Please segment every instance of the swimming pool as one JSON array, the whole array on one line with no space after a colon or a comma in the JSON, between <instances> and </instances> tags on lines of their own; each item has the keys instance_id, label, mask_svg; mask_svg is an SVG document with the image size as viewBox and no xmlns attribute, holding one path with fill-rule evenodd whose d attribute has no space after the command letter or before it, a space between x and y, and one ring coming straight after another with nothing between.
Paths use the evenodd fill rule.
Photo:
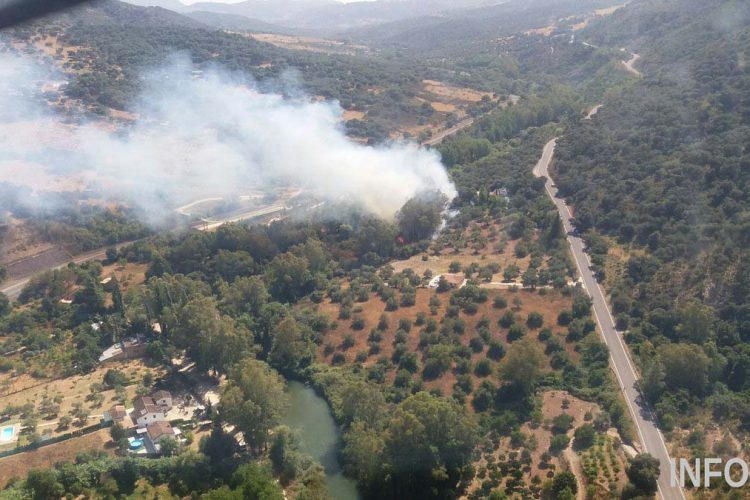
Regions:
<instances>
[{"instance_id":1,"label":"swimming pool","mask_svg":"<svg viewBox=\"0 0 750 500\"><path fill-rule=\"evenodd\" d=\"M5 442L10 441L13 439L14 435L14 426L7 426L0 429L0 442Z\"/></svg>"},{"instance_id":2,"label":"swimming pool","mask_svg":"<svg viewBox=\"0 0 750 500\"><path fill-rule=\"evenodd\" d=\"M137 439L135 439L130 442L130 448L133 450L137 450L143 447L143 440Z\"/></svg>"}]
</instances>

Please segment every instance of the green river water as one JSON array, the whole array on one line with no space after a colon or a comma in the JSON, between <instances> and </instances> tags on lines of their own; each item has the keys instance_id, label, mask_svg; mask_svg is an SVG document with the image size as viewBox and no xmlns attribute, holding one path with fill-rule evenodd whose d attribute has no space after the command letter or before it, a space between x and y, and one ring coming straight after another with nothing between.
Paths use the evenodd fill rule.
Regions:
<instances>
[{"instance_id":1,"label":"green river water","mask_svg":"<svg viewBox=\"0 0 750 500\"><path fill-rule=\"evenodd\" d=\"M283 423L291 428L299 430L301 437L301 451L310 455L314 458L325 468L328 487L333 500L356 500L360 498L354 481L344 476L337 455L340 446L339 431L326 401L315 393L313 389L297 381L289 381L288 387L291 403L289 411Z\"/></svg>"}]
</instances>

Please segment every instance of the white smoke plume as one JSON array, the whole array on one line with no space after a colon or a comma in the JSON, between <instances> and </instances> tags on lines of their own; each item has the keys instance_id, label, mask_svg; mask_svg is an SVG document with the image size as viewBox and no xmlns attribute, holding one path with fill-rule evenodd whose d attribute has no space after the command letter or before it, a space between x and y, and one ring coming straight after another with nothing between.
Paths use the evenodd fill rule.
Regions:
<instances>
[{"instance_id":1,"label":"white smoke plume","mask_svg":"<svg viewBox=\"0 0 750 500\"><path fill-rule=\"evenodd\" d=\"M441 191L450 199L457 194L437 154L412 144L398 143L375 147L362 145L345 136L341 119L342 110L336 103L318 102L309 98L285 98L280 94L262 92L255 83L242 76L213 69L197 77L186 59L177 59L167 66L146 76L143 91L133 110L137 118L125 129L116 130L94 123L73 127L64 125L49 114L40 119L37 106L32 108L27 99L0 98L0 105L16 109L14 116L27 114L46 129L57 127L62 141L73 153L63 166L55 165L57 154L40 155L39 143L11 159L24 163L33 155L36 167L52 172L81 176L112 196L139 205L155 220L182 203L205 197L230 196L287 185L303 188L324 199L348 201L375 215L390 219L411 196L424 191ZM18 57L1 57L0 68L6 87L29 88L28 71L19 69ZM32 139L0 133L0 150L14 150L7 141L35 143Z\"/></svg>"}]
</instances>

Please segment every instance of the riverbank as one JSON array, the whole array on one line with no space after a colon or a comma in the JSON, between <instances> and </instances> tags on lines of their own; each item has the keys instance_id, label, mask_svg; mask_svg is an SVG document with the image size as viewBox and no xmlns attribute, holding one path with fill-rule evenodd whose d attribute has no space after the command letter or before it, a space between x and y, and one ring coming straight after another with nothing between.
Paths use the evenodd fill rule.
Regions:
<instances>
[{"instance_id":1,"label":"riverbank","mask_svg":"<svg viewBox=\"0 0 750 500\"><path fill-rule=\"evenodd\" d=\"M321 464L325 470L328 489L333 500L359 500L360 496L357 490L355 481L345 476L339 461L339 454L341 443L339 428L334 419L328 402L312 388L299 381L290 380L287 388L291 402L289 410L283 421L284 425L299 431L301 439L300 451L309 455Z\"/></svg>"}]
</instances>

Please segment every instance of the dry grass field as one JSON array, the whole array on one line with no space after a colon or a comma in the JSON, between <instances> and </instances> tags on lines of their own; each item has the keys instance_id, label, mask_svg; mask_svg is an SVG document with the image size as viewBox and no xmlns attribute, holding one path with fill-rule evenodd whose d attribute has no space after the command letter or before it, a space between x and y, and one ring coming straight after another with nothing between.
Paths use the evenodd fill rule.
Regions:
<instances>
[{"instance_id":1,"label":"dry grass field","mask_svg":"<svg viewBox=\"0 0 750 500\"><path fill-rule=\"evenodd\" d=\"M70 413L76 403L81 402L89 415L87 424L90 425L99 421L104 412L119 400L114 389L97 390L104 397L100 406L89 398L94 384L102 384L106 372L110 369L115 369L124 373L134 383L125 387L125 397L128 402L136 395L137 384L148 370L157 378L164 374L164 369L160 367L150 367L145 365L142 359L131 360L105 363L90 373L56 380L38 380L26 375L12 377L8 374L3 374L1 379L12 383L4 383L5 390L0 399L0 408L16 407L31 403L38 406L45 395L52 398L58 395L61 399L58 415L47 418L39 417L37 430L40 434L54 436L75 429L75 424L63 429L59 428L58 423L59 418ZM12 422L20 420L16 418Z\"/></svg>"},{"instance_id":2,"label":"dry grass field","mask_svg":"<svg viewBox=\"0 0 750 500\"><path fill-rule=\"evenodd\" d=\"M87 435L40 448L35 450L5 457L0 459L0 487L4 487L10 479L24 477L32 469L53 467L55 463L63 461L75 461L76 456L80 453L89 450L100 450L110 454L114 454L114 448L106 446L111 441L108 429L103 429Z\"/></svg>"},{"instance_id":3,"label":"dry grass field","mask_svg":"<svg viewBox=\"0 0 750 500\"><path fill-rule=\"evenodd\" d=\"M334 345L335 351L342 353L348 363L354 363L358 352L368 352L368 337L370 332L378 323L381 314L387 313L389 325L382 335L381 352L375 355L369 355L362 365L369 366L375 364L380 356L391 356L399 320L408 319L415 323L418 312L440 321L444 318L450 293L438 294L434 289L418 288L416 296L416 304L411 307L403 307L391 312L386 312L386 305L381 299L373 294L367 302L355 304L355 312L359 306L366 325L361 331L353 330L349 320L338 320L335 328L327 332L323 343L318 350L318 360L329 364L333 363L333 354L325 355L326 344ZM511 310L519 323L523 324L531 311L540 312L544 317L544 326L551 329L564 343L565 329L556 325L557 314L571 308L572 300L558 291L550 291L541 296L538 292L523 290L515 292L507 290L488 290L488 300L479 306L477 313L470 315L461 313L460 317L465 321L466 327L461 339L462 345L468 345L471 339L477 336L477 324L482 320L489 320L491 340L500 340L506 347L509 343L507 337L508 329L499 326L498 321L507 310ZM429 389L439 388L444 395L451 395L456 378L454 372L450 370L434 380L425 381L425 387ZM406 344L410 352L419 353L419 326L414 326L408 334ZM320 306L320 311L326 313L332 319L338 318L341 304L333 304L327 298ZM430 316L429 301L431 296L438 296L441 302L436 316ZM509 304L508 308L499 309L492 306L495 295L502 295ZM486 357L487 345L481 351L472 355L473 364ZM354 345L344 350L344 338L350 334L354 337ZM570 344L566 344L568 353L575 359L577 355ZM529 329L527 335L535 339L539 329ZM391 383L396 373L395 368L387 374L387 380ZM512 305L515 297L521 300L520 308ZM474 388L480 383L481 378L474 376ZM493 368L497 364L491 361Z\"/></svg>"},{"instance_id":4,"label":"dry grass field","mask_svg":"<svg viewBox=\"0 0 750 500\"><path fill-rule=\"evenodd\" d=\"M482 325L487 323L490 333L482 349L473 353L471 359L472 366L487 358L494 373L497 363L486 357L489 341L500 341L507 350L509 329L499 325L499 319L509 311L514 315L515 323L525 325L530 313L535 312L543 315L543 326L536 328L527 328L526 335L538 341L537 336L541 329L548 328L557 336L570 357L575 361L579 356L573 344L565 342L566 328L558 325L556 320L560 312L571 309L572 297L554 289L525 289L502 283L502 271L513 263L523 270L529 266L529 257L518 258L515 253L517 241L506 241L503 222L490 220L473 224L459 232L445 233L445 239L435 243L427 252L401 261L393 261L389 264L396 273L412 270L418 277L427 272L434 276L447 273L452 264L459 263L462 269L474 263L483 267L491 263L499 265L500 271L494 274L489 282L479 283L487 295L487 300L477 305L477 311L471 315L461 310L459 317L464 323L464 330L460 337L461 345L468 346L471 340L478 337ZM422 367L424 361L420 344L420 331L425 327L416 325L419 314L437 322L438 327L444 322L452 292L438 293L435 288L417 287L414 305L387 312L385 302L372 291L367 301L354 303L352 314L365 320L362 329L353 328L352 319L339 319L342 306L326 298L316 307L335 322L335 327L328 330L318 350L318 360L328 364L361 362L366 368L375 365L381 357L391 358L400 320L410 320L413 325L406 338L407 351L416 353ZM452 368L433 380L424 380L426 389L438 389L445 395L452 395L456 376ZM369 333L377 327L382 314L388 318L388 327L381 331L380 352L369 352ZM398 368L393 366L386 374L386 382L393 383ZM495 297L503 297L507 307L494 307ZM430 304L436 297L440 303L432 315ZM473 376L473 387L476 388L484 377ZM344 282L341 288L348 288L348 282Z\"/></svg>"}]
</instances>

